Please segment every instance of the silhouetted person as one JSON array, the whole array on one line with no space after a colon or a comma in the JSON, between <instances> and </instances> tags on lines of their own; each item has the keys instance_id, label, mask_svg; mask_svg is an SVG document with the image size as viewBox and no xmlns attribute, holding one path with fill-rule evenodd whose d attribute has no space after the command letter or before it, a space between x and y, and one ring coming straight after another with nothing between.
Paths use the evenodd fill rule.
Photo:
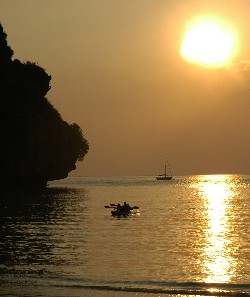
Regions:
<instances>
[{"instance_id":1,"label":"silhouetted person","mask_svg":"<svg viewBox=\"0 0 250 297\"><path fill-rule=\"evenodd\" d=\"M125 202L124 203L122 206L122 211L127 212L131 210L131 209L130 205Z\"/></svg>"}]
</instances>

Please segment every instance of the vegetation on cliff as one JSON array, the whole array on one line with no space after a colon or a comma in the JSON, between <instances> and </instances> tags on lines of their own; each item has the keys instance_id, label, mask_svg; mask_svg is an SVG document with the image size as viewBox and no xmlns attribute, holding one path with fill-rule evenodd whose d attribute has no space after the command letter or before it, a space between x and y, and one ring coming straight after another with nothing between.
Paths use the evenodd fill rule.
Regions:
<instances>
[{"instance_id":1,"label":"vegetation on cliff","mask_svg":"<svg viewBox=\"0 0 250 297\"><path fill-rule=\"evenodd\" d=\"M45 96L50 89L51 76L47 74L45 70L36 63L28 62L23 63L16 59L12 60L13 52L7 42L7 36L0 23L0 139L0 183L5 184L12 184L40 186L44 186L49 181L67 177L68 173L76 168L76 161L82 161L89 148L88 142L84 137L81 129L76 123L70 124L63 120L60 114L52 105Z\"/></svg>"}]
</instances>

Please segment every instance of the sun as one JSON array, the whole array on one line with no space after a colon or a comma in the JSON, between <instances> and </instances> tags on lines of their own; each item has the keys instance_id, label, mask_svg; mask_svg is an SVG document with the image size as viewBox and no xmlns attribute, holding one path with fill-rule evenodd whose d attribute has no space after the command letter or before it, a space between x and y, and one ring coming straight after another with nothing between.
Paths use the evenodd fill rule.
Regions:
<instances>
[{"instance_id":1,"label":"sun","mask_svg":"<svg viewBox=\"0 0 250 297\"><path fill-rule=\"evenodd\" d=\"M196 63L208 67L221 67L229 64L235 52L236 48L236 36L233 29L221 21L216 20L213 18L204 18L194 22L189 26L182 43L180 51L181 56L187 61L192 63Z\"/></svg>"}]
</instances>

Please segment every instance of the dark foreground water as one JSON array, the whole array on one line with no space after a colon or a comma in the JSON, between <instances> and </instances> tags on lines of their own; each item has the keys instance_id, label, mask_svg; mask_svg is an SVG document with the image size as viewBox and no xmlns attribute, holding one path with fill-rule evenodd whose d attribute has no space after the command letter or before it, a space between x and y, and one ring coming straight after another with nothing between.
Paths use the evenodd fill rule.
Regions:
<instances>
[{"instance_id":1,"label":"dark foreground water","mask_svg":"<svg viewBox=\"0 0 250 297\"><path fill-rule=\"evenodd\" d=\"M0 203L0 296L80 296L95 297L170 296L174 294L184 296L250 296L250 176L222 175L208 176L194 176L176 177L171 181L156 181L154 177L100 178L69 178L65 180L51 183L47 190L39 193L8 190L2 191ZM110 215L110 209L103 206L124 201L140 207L140 213L126 218L115 218Z\"/></svg>"}]
</instances>

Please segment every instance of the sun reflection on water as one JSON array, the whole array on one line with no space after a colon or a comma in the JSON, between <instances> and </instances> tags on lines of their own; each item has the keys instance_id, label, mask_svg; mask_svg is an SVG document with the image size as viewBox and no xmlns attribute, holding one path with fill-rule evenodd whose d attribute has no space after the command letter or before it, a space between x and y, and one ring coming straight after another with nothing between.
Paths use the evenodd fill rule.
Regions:
<instances>
[{"instance_id":1,"label":"sun reflection on water","mask_svg":"<svg viewBox=\"0 0 250 297\"><path fill-rule=\"evenodd\" d=\"M199 194L203 198L204 206L204 219L206 220L205 243L203 254L203 260L202 267L205 277L204 281L210 283L229 282L234 275L236 267L236 263L232 256L233 253L232 248L232 244L230 236L233 213L232 212L231 201L237 194L234 187L234 176L224 175L212 175L210 176L200 176L198 183L198 188Z\"/></svg>"}]
</instances>

